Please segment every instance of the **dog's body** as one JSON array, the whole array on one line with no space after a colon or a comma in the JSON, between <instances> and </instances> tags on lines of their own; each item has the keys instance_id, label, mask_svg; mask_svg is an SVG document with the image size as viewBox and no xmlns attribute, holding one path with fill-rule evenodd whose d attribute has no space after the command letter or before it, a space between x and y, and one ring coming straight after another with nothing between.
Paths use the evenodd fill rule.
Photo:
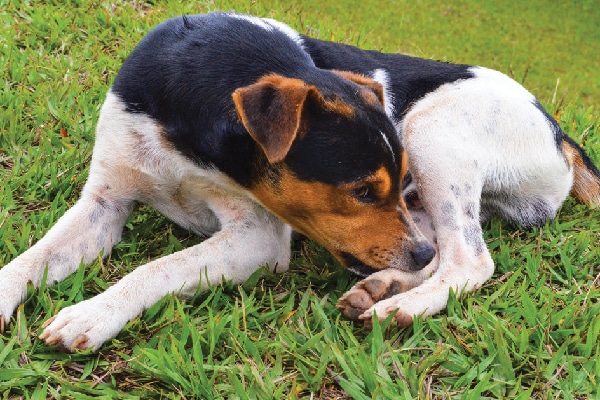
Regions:
<instances>
[{"instance_id":1,"label":"dog's body","mask_svg":"<svg viewBox=\"0 0 600 400\"><path fill-rule=\"evenodd\" d=\"M104 293L63 310L49 320L41 339L70 348L97 348L143 310L169 293L193 294L199 285L218 283L224 277L240 283L263 264L282 272L289 266L291 226L324 245L346 266L363 275L374 273L340 299L340 306L348 317L368 319L375 310L381 319L398 309L396 320L404 325L417 315L429 315L445 307L449 289L473 290L493 274L493 263L483 240L479 218L497 214L526 226L538 225L553 216L572 188L577 199L596 204L600 200L599 174L579 147L568 139L528 92L500 73L476 67L456 66L361 50L302 37L288 27L275 21L234 14L217 13L168 21L150 32L126 61L102 107L89 177L80 199L37 244L0 270L0 323L2 327L24 297L28 280L39 286L46 267L48 283L56 282L110 249L120 238L122 228L136 201L150 204L180 225L210 238L198 245L139 267ZM415 224L400 194L403 176L405 196L420 229ZM375 79L348 73L333 73L325 69L349 70ZM427 242L423 233L438 246L438 256Z\"/></svg>"}]
</instances>

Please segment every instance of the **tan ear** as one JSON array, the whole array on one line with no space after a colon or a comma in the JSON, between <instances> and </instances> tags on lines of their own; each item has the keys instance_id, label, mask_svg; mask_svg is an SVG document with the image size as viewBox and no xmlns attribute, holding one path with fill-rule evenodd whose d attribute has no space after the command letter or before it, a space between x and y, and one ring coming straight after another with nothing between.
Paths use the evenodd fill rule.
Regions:
<instances>
[{"instance_id":1,"label":"tan ear","mask_svg":"<svg viewBox=\"0 0 600 400\"><path fill-rule=\"evenodd\" d=\"M346 71L332 70L336 74L367 88L376 96L378 101L383 105L385 105L384 89L382 85L376 81L363 75L350 72Z\"/></svg>"},{"instance_id":2,"label":"tan ear","mask_svg":"<svg viewBox=\"0 0 600 400\"><path fill-rule=\"evenodd\" d=\"M242 123L252 137L261 147L270 163L279 162L285 158L293 142L301 133L301 125L302 113L307 97L314 96L322 100L322 96L314 86L310 86L300 79L286 78L272 73L260 79L255 84L237 89L232 95L235 106Z\"/></svg>"}]
</instances>

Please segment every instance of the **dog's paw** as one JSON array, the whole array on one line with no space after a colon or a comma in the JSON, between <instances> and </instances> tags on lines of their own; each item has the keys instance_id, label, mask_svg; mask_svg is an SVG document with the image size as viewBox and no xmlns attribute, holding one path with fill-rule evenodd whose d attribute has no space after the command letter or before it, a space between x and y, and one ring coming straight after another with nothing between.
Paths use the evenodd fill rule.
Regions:
<instances>
[{"instance_id":1,"label":"dog's paw","mask_svg":"<svg viewBox=\"0 0 600 400\"><path fill-rule=\"evenodd\" d=\"M401 293L386 299L384 299L376 303L367 310L357 317L364 322L366 326L371 326L374 314L379 321L383 321L391 315L393 315L393 321L398 327L402 328L410 326L412 324L414 317L419 313L407 311L411 308L409 306L404 307L405 299L407 295Z\"/></svg>"},{"instance_id":2,"label":"dog's paw","mask_svg":"<svg viewBox=\"0 0 600 400\"><path fill-rule=\"evenodd\" d=\"M341 297L338 301L337 306L342 312L345 317L354 320L366 320L365 312L370 309L377 303L396 295L408 291L414 287L414 282L406 282L406 273L404 272L392 269L386 269L370 276L359 282ZM379 313L377 317L381 318Z\"/></svg>"},{"instance_id":3,"label":"dog's paw","mask_svg":"<svg viewBox=\"0 0 600 400\"><path fill-rule=\"evenodd\" d=\"M73 351L90 349L94 351L98 350L105 341L116 336L126 323L128 319L120 317L119 311L111 308L94 299L90 299L68 307L62 310L55 316L47 320L43 325L44 331L39 337L49 345L57 345L69 351Z\"/></svg>"}]
</instances>

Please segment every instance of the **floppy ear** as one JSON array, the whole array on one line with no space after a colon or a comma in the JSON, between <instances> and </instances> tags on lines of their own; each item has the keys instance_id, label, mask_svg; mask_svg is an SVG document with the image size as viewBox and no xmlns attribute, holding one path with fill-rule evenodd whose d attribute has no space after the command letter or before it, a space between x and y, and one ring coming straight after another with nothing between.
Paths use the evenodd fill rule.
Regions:
<instances>
[{"instance_id":1,"label":"floppy ear","mask_svg":"<svg viewBox=\"0 0 600 400\"><path fill-rule=\"evenodd\" d=\"M302 126L301 122L302 114L307 98L312 97L322 100L322 96L314 86L309 86L300 79L286 78L272 73L260 79L255 84L237 89L232 95L235 106L242 123L252 137L261 147L270 163L275 163L284 159L296 138L302 134L301 130Z\"/></svg>"},{"instance_id":2,"label":"floppy ear","mask_svg":"<svg viewBox=\"0 0 600 400\"><path fill-rule=\"evenodd\" d=\"M332 70L336 74L367 88L374 94L382 105L385 105L384 89L382 85L376 81L363 75L350 72L346 71Z\"/></svg>"}]
</instances>

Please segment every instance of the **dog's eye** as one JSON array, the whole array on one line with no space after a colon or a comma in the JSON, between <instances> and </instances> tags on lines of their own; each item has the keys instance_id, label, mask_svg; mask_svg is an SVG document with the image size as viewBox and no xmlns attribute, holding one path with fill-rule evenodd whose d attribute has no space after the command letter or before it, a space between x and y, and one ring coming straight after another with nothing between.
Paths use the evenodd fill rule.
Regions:
<instances>
[{"instance_id":1,"label":"dog's eye","mask_svg":"<svg viewBox=\"0 0 600 400\"><path fill-rule=\"evenodd\" d=\"M356 188L351 191L353 197L354 197L361 202L366 203L372 203L376 201L376 199L370 187L366 185L364 185Z\"/></svg>"}]
</instances>

